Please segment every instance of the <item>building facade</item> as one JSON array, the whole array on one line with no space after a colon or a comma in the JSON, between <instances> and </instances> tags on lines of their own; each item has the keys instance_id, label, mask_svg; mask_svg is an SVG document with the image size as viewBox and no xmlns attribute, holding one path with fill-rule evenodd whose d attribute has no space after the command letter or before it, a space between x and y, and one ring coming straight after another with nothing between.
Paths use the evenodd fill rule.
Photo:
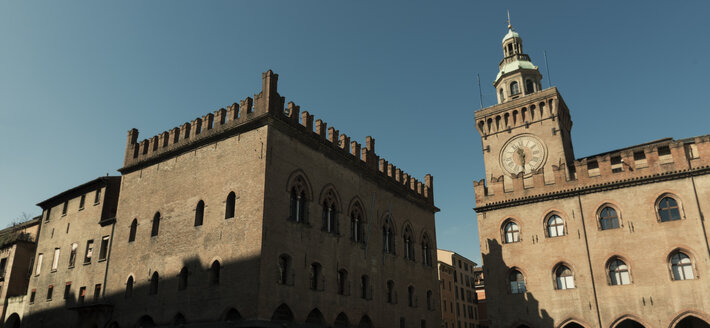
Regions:
<instances>
[{"instance_id":1,"label":"building facade","mask_svg":"<svg viewBox=\"0 0 710 328\"><path fill-rule=\"evenodd\" d=\"M703 214L710 211L710 137L704 136L680 140L664 139L575 160L570 134L572 124L570 112L557 88L540 89L540 73L523 51L521 36L510 28L502 42L504 57L494 84L498 95L498 104L475 112L476 126L481 138L487 178L474 183L477 216L486 282L485 286L490 326L496 327L707 327L710 320L710 302L708 227Z\"/></svg>"},{"instance_id":2,"label":"building facade","mask_svg":"<svg viewBox=\"0 0 710 328\"><path fill-rule=\"evenodd\" d=\"M441 317L436 266L433 179L429 174L421 182L375 154L375 139L368 136L364 146L291 103L286 104L277 91L277 75L270 71L263 75L261 93L140 142L137 129L129 130L124 162L116 191L115 215L82 217L77 208L85 189L66 192L40 204L49 220L44 222L42 234L38 254L44 260L33 277L29 316L22 320L30 326L50 326L122 327L177 326L198 323L202 326L277 327L391 327L414 328L438 327ZM80 261L89 248L95 250L90 264L67 269L65 248L78 242ZM69 220L81 220L85 230L69 230ZM108 238L105 262L95 253L105 254L98 241ZM62 256L57 267L51 257L58 249ZM75 286L62 298L62 289L70 283ZM74 278L66 272L83 272Z\"/></svg>"},{"instance_id":3,"label":"building facade","mask_svg":"<svg viewBox=\"0 0 710 328\"><path fill-rule=\"evenodd\" d=\"M26 294L29 282L29 273L32 268L32 264L37 243L37 236L39 232L40 217L14 225L0 231L0 307L1 307L0 314L1 322L9 321L11 328L15 322L19 323L21 313L13 313L12 309L8 309L9 300L16 297L20 297Z\"/></svg>"},{"instance_id":4,"label":"building facade","mask_svg":"<svg viewBox=\"0 0 710 328\"><path fill-rule=\"evenodd\" d=\"M37 326L56 327L69 326L88 318L93 321L104 320L110 316L110 307L107 303L105 294L111 243L113 234L117 204L120 188L120 177L108 176L98 178L63 192L38 204L43 210L40 233L38 239L36 254L27 295L23 321L24 326Z\"/></svg>"},{"instance_id":5,"label":"building facade","mask_svg":"<svg viewBox=\"0 0 710 328\"><path fill-rule=\"evenodd\" d=\"M477 303L478 315L479 327L486 328L490 326L487 315L487 307L485 289L485 278L482 267L475 267L474 270L474 284L477 297Z\"/></svg>"},{"instance_id":6,"label":"building facade","mask_svg":"<svg viewBox=\"0 0 710 328\"><path fill-rule=\"evenodd\" d=\"M447 328L477 328L480 326L477 299L477 295L474 280L474 270L476 263L452 251L442 249L438 249L437 254L439 269L439 275L441 295L442 327Z\"/></svg>"}]
</instances>

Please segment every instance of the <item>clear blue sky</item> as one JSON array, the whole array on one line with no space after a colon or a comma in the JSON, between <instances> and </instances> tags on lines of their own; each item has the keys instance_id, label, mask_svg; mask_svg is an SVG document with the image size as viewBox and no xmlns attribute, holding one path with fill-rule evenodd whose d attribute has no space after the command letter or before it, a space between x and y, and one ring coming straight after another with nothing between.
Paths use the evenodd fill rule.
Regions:
<instances>
[{"instance_id":1,"label":"clear blue sky","mask_svg":"<svg viewBox=\"0 0 710 328\"><path fill-rule=\"evenodd\" d=\"M0 9L0 225L4 226L23 213L40 214L35 204L62 191L108 173L114 175L122 163L127 129L138 128L142 137L151 136L260 91L260 73L270 68L280 75L279 93L362 143L367 135L376 137L378 154L422 180L426 172L435 176L438 245L480 261L472 181L484 178L480 138L474 128L473 113L480 106L476 74L480 74L486 106L496 102L492 84L501 56L501 39L506 32L506 9L510 9L514 27L524 39L524 49L541 69L545 88L549 80L542 51L547 50L553 86L558 86L570 109L574 123L572 135L577 158L668 136L678 138L708 134L708 64L710 21L705 16L710 10L710 1L613 1L603 3L574 1L405 1L100 1L1 1Z\"/></svg>"}]
</instances>

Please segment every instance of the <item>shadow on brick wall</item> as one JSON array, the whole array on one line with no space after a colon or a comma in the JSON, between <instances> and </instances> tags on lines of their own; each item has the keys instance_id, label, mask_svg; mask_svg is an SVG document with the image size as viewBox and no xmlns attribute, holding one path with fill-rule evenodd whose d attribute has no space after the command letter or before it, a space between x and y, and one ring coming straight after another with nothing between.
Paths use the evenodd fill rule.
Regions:
<instances>
[{"instance_id":1,"label":"shadow on brick wall","mask_svg":"<svg viewBox=\"0 0 710 328\"><path fill-rule=\"evenodd\" d=\"M520 284L512 288L511 275L515 268L507 265L503 259L501 246L496 239L487 239L489 253L482 256L485 277L486 301L488 309L489 327L512 328L554 327L554 320L550 317L545 309L539 307L539 303L532 293L525 288L525 292L514 293L513 289L520 289ZM490 272L490 268L495 268L496 272ZM519 319L509 318L514 317Z\"/></svg>"},{"instance_id":2,"label":"shadow on brick wall","mask_svg":"<svg viewBox=\"0 0 710 328\"><path fill-rule=\"evenodd\" d=\"M307 315L305 313L296 317L306 317L306 322L294 322L294 313L286 303L274 309L270 319L256 318L257 288L254 278L249 281L250 288L238 288L241 282L233 280L246 274L255 277L259 274L259 257L221 264L219 271L219 283L215 279L214 267L206 267L196 258L184 260L183 265L189 272L186 286L180 276L159 276L157 294L152 292L150 279L136 279L132 289L128 288L120 293L95 296L89 285L83 299L74 291L78 290L78 286L62 301L63 291L55 286L55 301L58 306L41 311L32 311L26 314L20 323L17 315L9 314L4 327L69 327L92 328L153 327L260 327L264 328L275 327L355 327L370 328L375 327L367 315L360 318L349 318L343 313L337 317L335 322L325 322L322 315L316 308ZM212 318L191 321L191 316L196 317L196 313L216 313ZM39 290L35 297L35 302L46 302ZM275 272L273 280L278 280ZM252 309L245 312L245 308Z\"/></svg>"}]
</instances>

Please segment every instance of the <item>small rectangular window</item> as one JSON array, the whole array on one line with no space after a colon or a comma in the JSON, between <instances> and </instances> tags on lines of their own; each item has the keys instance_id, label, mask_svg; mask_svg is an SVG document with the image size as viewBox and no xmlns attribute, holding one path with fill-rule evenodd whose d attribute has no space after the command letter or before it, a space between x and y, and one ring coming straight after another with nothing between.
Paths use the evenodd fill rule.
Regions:
<instances>
[{"instance_id":1,"label":"small rectangular window","mask_svg":"<svg viewBox=\"0 0 710 328\"><path fill-rule=\"evenodd\" d=\"M100 188L96 190L94 203L95 205L100 203L101 199L101 193L102 189Z\"/></svg>"},{"instance_id":2,"label":"small rectangular window","mask_svg":"<svg viewBox=\"0 0 710 328\"><path fill-rule=\"evenodd\" d=\"M109 236L103 236L102 239L100 248L99 261L107 260L106 259L108 251L109 241Z\"/></svg>"},{"instance_id":3,"label":"small rectangular window","mask_svg":"<svg viewBox=\"0 0 710 328\"><path fill-rule=\"evenodd\" d=\"M31 291L29 303L32 304L34 303L36 294L36 289L32 289Z\"/></svg>"},{"instance_id":4,"label":"small rectangular window","mask_svg":"<svg viewBox=\"0 0 710 328\"><path fill-rule=\"evenodd\" d=\"M612 156L610 160L611 161L611 165L612 173L616 173L624 171L623 170L623 163L621 157L622 156Z\"/></svg>"},{"instance_id":5,"label":"small rectangular window","mask_svg":"<svg viewBox=\"0 0 710 328\"><path fill-rule=\"evenodd\" d=\"M67 214L68 204L68 200L63 203L62 213L62 217L63 216Z\"/></svg>"},{"instance_id":6,"label":"small rectangular window","mask_svg":"<svg viewBox=\"0 0 710 328\"><path fill-rule=\"evenodd\" d=\"M589 160L587 163L588 176L590 176L591 177L600 175L598 162L595 160Z\"/></svg>"},{"instance_id":7,"label":"small rectangular window","mask_svg":"<svg viewBox=\"0 0 710 328\"><path fill-rule=\"evenodd\" d=\"M47 301L51 301L52 299L53 289L53 285L49 285L47 295Z\"/></svg>"},{"instance_id":8,"label":"small rectangular window","mask_svg":"<svg viewBox=\"0 0 710 328\"><path fill-rule=\"evenodd\" d=\"M660 146L662 147L658 147L658 155L661 156L670 155L671 153L669 146Z\"/></svg>"},{"instance_id":9,"label":"small rectangular window","mask_svg":"<svg viewBox=\"0 0 710 328\"><path fill-rule=\"evenodd\" d=\"M35 275L37 276L40 275L41 271L41 267L43 258L43 254L41 252L38 256L36 263Z\"/></svg>"},{"instance_id":10,"label":"small rectangular window","mask_svg":"<svg viewBox=\"0 0 710 328\"><path fill-rule=\"evenodd\" d=\"M85 286L81 286L79 291L78 302L79 304L83 304L84 302L86 292L86 288Z\"/></svg>"},{"instance_id":11,"label":"small rectangular window","mask_svg":"<svg viewBox=\"0 0 710 328\"><path fill-rule=\"evenodd\" d=\"M60 254L60 248L55 248L54 253L54 255L52 263L51 271L54 272L57 270L58 263Z\"/></svg>"},{"instance_id":12,"label":"small rectangular window","mask_svg":"<svg viewBox=\"0 0 710 328\"><path fill-rule=\"evenodd\" d=\"M97 284L95 285L94 294L94 299L95 301L99 299L100 298L101 288L101 284Z\"/></svg>"},{"instance_id":13,"label":"small rectangular window","mask_svg":"<svg viewBox=\"0 0 710 328\"><path fill-rule=\"evenodd\" d=\"M69 299L70 295L71 287L71 281L67 282L66 283L64 291L64 299Z\"/></svg>"},{"instance_id":14,"label":"small rectangular window","mask_svg":"<svg viewBox=\"0 0 710 328\"><path fill-rule=\"evenodd\" d=\"M47 223L50 219L51 207L46 210L45 220Z\"/></svg>"},{"instance_id":15,"label":"small rectangular window","mask_svg":"<svg viewBox=\"0 0 710 328\"><path fill-rule=\"evenodd\" d=\"M686 144L685 146L686 150L686 155L688 159L695 159L699 158L699 154L698 152L697 145L694 143L690 144Z\"/></svg>"},{"instance_id":16,"label":"small rectangular window","mask_svg":"<svg viewBox=\"0 0 710 328\"><path fill-rule=\"evenodd\" d=\"M643 151L637 151L633 153L634 159L635 161L644 160L646 159L645 152Z\"/></svg>"},{"instance_id":17,"label":"small rectangular window","mask_svg":"<svg viewBox=\"0 0 710 328\"><path fill-rule=\"evenodd\" d=\"M69 268L71 268L75 266L75 264L77 253L78 245L77 243L73 243L71 246L71 249L69 261Z\"/></svg>"},{"instance_id":18,"label":"small rectangular window","mask_svg":"<svg viewBox=\"0 0 710 328\"><path fill-rule=\"evenodd\" d=\"M84 208L86 196L84 193L83 195L81 195L80 199L79 210L85 209Z\"/></svg>"},{"instance_id":19,"label":"small rectangular window","mask_svg":"<svg viewBox=\"0 0 710 328\"><path fill-rule=\"evenodd\" d=\"M87 242L86 251L85 255L84 264L90 264L93 253L93 245L94 241L92 240L88 240Z\"/></svg>"}]
</instances>

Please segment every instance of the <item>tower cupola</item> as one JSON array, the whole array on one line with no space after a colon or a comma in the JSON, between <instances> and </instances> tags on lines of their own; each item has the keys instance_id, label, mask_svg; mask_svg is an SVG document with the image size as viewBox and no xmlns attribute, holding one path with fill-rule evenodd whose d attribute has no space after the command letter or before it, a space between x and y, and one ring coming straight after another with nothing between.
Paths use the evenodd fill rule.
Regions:
<instances>
[{"instance_id":1,"label":"tower cupola","mask_svg":"<svg viewBox=\"0 0 710 328\"><path fill-rule=\"evenodd\" d=\"M503 38L502 42L503 54L504 55L499 65L499 71L493 84L497 91L498 104L508 101L542 90L540 82L542 76L537 69L539 68L532 63L529 56L523 52L523 46L522 39L509 22L507 34Z\"/></svg>"}]
</instances>

